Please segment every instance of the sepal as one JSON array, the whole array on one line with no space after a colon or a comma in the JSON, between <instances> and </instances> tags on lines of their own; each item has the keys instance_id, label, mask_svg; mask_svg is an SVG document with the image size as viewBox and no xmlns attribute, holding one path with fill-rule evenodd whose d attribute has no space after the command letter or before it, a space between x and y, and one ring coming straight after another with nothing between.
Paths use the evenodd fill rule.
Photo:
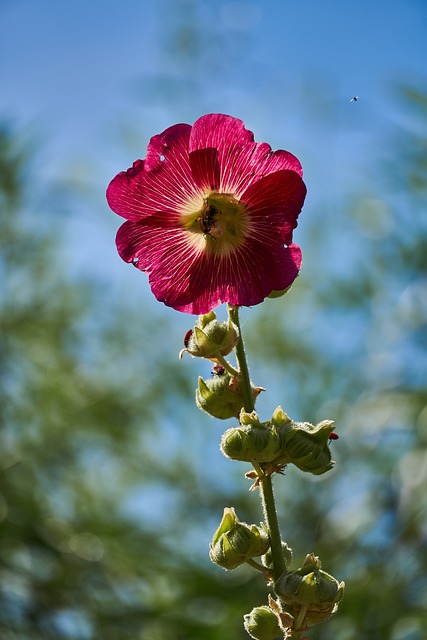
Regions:
<instances>
[{"instance_id":1,"label":"sepal","mask_svg":"<svg viewBox=\"0 0 427 640\"><path fill-rule=\"evenodd\" d=\"M263 526L259 527L240 522L233 508L225 508L222 520L219 527L215 533L211 542L209 555L212 562L226 569L233 569L239 566L248 560L266 553L270 545L268 534Z\"/></svg>"},{"instance_id":2,"label":"sepal","mask_svg":"<svg viewBox=\"0 0 427 640\"><path fill-rule=\"evenodd\" d=\"M288 292L292 285L291 285L286 288L282 290L272 290L268 296L268 298L273 299L275 299L284 295Z\"/></svg>"},{"instance_id":3,"label":"sepal","mask_svg":"<svg viewBox=\"0 0 427 640\"><path fill-rule=\"evenodd\" d=\"M273 413L271 420L271 425L273 426L280 427L282 433L286 433L287 431L291 430L294 423L289 417L283 410L281 406L278 406Z\"/></svg>"}]
</instances>

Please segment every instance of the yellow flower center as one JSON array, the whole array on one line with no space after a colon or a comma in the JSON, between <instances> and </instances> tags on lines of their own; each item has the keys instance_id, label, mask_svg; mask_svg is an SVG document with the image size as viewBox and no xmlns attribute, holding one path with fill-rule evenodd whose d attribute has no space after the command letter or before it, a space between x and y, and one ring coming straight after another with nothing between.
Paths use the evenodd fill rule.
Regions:
<instances>
[{"instance_id":1,"label":"yellow flower center","mask_svg":"<svg viewBox=\"0 0 427 640\"><path fill-rule=\"evenodd\" d=\"M197 211L181 213L180 224L191 233L191 240L202 249L217 255L226 255L240 246L249 233L250 225L246 208L241 202L229 194L212 193L204 197L202 207Z\"/></svg>"}]
</instances>

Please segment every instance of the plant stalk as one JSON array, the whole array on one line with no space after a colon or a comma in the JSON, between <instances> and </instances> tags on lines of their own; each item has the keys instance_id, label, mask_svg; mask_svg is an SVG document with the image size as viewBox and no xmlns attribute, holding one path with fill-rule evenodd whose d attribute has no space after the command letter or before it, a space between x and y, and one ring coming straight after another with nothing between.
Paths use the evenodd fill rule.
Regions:
<instances>
[{"instance_id":1,"label":"plant stalk","mask_svg":"<svg viewBox=\"0 0 427 640\"><path fill-rule=\"evenodd\" d=\"M253 464L258 476L265 521L269 534L273 564L273 580L276 581L282 574L286 570L286 566L281 544L281 536L278 521L273 490L271 475L266 474L260 464ZM236 357L241 378L242 390L244 402L244 408L246 412L251 412L254 408L250 379L239 319L238 308L230 305L228 307L229 317L239 330L240 338L239 342L236 347Z\"/></svg>"},{"instance_id":2,"label":"plant stalk","mask_svg":"<svg viewBox=\"0 0 427 640\"><path fill-rule=\"evenodd\" d=\"M254 403L251 386L249 373L243 341L239 317L238 307L236 306L228 305L227 308L230 320L238 327L240 339L236 347L236 356L239 372L241 377L242 391L244 402L244 410L249 413L254 410Z\"/></svg>"}]
</instances>

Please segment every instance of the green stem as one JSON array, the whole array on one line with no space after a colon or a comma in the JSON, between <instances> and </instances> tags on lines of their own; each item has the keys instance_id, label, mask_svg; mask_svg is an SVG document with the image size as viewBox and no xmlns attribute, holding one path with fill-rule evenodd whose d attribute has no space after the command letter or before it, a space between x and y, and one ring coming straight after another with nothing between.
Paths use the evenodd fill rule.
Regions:
<instances>
[{"instance_id":1,"label":"green stem","mask_svg":"<svg viewBox=\"0 0 427 640\"><path fill-rule=\"evenodd\" d=\"M307 606L302 606L302 607L299 614L294 626L295 626L295 633L298 634L294 637L298 640L302 623L306 615L307 611Z\"/></svg>"},{"instance_id":2,"label":"green stem","mask_svg":"<svg viewBox=\"0 0 427 640\"><path fill-rule=\"evenodd\" d=\"M281 542L281 536L278 521L275 503L271 475L264 474L260 479L260 489L262 500L264 516L269 532L270 541L273 565L273 579L275 583L286 569L285 559L283 554Z\"/></svg>"},{"instance_id":3,"label":"green stem","mask_svg":"<svg viewBox=\"0 0 427 640\"><path fill-rule=\"evenodd\" d=\"M267 576L268 574L269 576L270 571L267 567L259 563L252 559L249 559L245 562L253 568Z\"/></svg>"},{"instance_id":4,"label":"green stem","mask_svg":"<svg viewBox=\"0 0 427 640\"><path fill-rule=\"evenodd\" d=\"M286 566L281 544L281 536L278 521L273 491L271 475L265 474L260 464L255 463L254 466L259 478L264 517L268 529L270 541L273 564L273 578L275 582L286 569ZM248 367L243 342L238 312L238 307L229 305L228 310L229 316L233 323L238 327L240 335L240 339L236 349L236 357L241 377L242 389L244 401L244 407L245 411L249 412L253 411L254 407Z\"/></svg>"},{"instance_id":5,"label":"green stem","mask_svg":"<svg viewBox=\"0 0 427 640\"><path fill-rule=\"evenodd\" d=\"M249 373L240 325L238 309L238 306L227 305L228 312L230 320L237 326L240 335L240 339L236 347L236 357L241 378L243 399L244 399L244 410L249 413L254 410L254 403Z\"/></svg>"}]
</instances>

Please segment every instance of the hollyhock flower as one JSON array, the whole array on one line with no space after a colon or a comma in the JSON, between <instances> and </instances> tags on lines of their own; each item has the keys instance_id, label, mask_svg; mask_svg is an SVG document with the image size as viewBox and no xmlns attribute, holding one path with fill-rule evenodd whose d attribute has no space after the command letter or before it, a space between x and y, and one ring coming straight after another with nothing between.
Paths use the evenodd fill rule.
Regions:
<instances>
[{"instance_id":1,"label":"hollyhock flower","mask_svg":"<svg viewBox=\"0 0 427 640\"><path fill-rule=\"evenodd\" d=\"M148 274L150 286L157 299L179 311L196 314L204 314L224 302L240 306L249 306L261 303L270 293L287 289L298 275L301 263L301 250L291 239L306 193L300 162L291 153L281 150L273 152L267 143L256 143L252 132L248 131L241 120L223 114L211 114L200 117L193 125L176 124L150 140L145 160L137 160L128 171L119 173L111 182L107 190L107 200L113 211L127 220L119 229L116 240L118 251L122 259Z\"/></svg>"}]
</instances>

